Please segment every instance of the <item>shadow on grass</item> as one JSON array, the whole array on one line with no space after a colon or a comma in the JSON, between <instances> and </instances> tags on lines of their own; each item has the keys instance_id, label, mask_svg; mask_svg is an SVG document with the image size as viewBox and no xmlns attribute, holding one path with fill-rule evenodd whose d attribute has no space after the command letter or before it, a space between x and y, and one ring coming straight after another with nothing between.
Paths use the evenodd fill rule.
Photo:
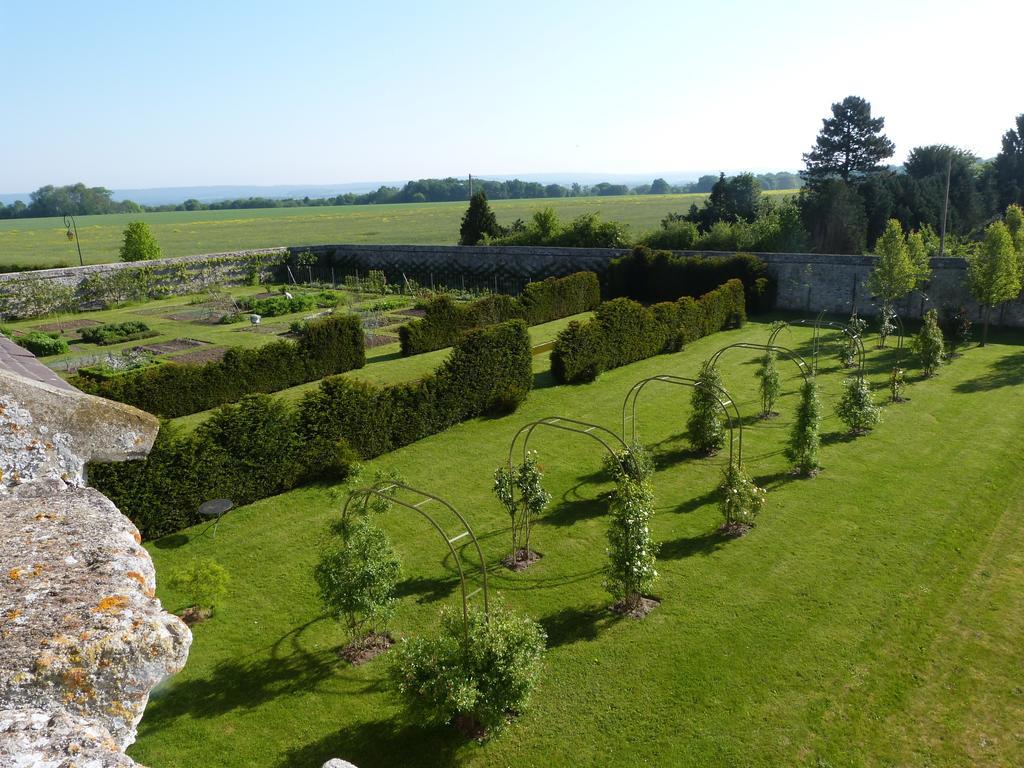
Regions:
<instances>
[{"instance_id":1,"label":"shadow on grass","mask_svg":"<svg viewBox=\"0 0 1024 768\"><path fill-rule=\"evenodd\" d=\"M369 364L394 360L402 358L401 350L374 356L368 356L366 362Z\"/></svg>"},{"instance_id":2,"label":"shadow on grass","mask_svg":"<svg viewBox=\"0 0 1024 768\"><path fill-rule=\"evenodd\" d=\"M717 500L718 494L717 488L696 497L687 500L665 511L671 513L689 513L695 511L708 504L713 503Z\"/></svg>"},{"instance_id":3,"label":"shadow on grass","mask_svg":"<svg viewBox=\"0 0 1024 768\"><path fill-rule=\"evenodd\" d=\"M591 607L584 608L567 607L541 618L539 622L543 627L548 636L547 647L552 648L570 644L581 641L591 641L597 638L600 629L616 620L606 607Z\"/></svg>"},{"instance_id":4,"label":"shadow on grass","mask_svg":"<svg viewBox=\"0 0 1024 768\"><path fill-rule=\"evenodd\" d=\"M664 560L671 560L680 559L697 555L710 555L734 539L714 531L693 537L685 537L673 540L662 542L659 549L658 558Z\"/></svg>"},{"instance_id":5,"label":"shadow on grass","mask_svg":"<svg viewBox=\"0 0 1024 768\"><path fill-rule=\"evenodd\" d=\"M972 393L992 390L1024 383L1024 352L1020 352L994 360L988 372L977 378L958 383L953 389L959 393Z\"/></svg>"},{"instance_id":6,"label":"shadow on grass","mask_svg":"<svg viewBox=\"0 0 1024 768\"><path fill-rule=\"evenodd\" d=\"M436 578L416 576L404 580L397 585L395 591L395 596L400 599L405 597L416 596L415 602L419 604L430 603L445 599L454 594L459 587L459 578Z\"/></svg>"},{"instance_id":7,"label":"shadow on grass","mask_svg":"<svg viewBox=\"0 0 1024 768\"><path fill-rule=\"evenodd\" d=\"M189 536L183 533L175 533L159 538L152 543L157 549L175 549L189 542Z\"/></svg>"},{"instance_id":8,"label":"shadow on grass","mask_svg":"<svg viewBox=\"0 0 1024 768\"><path fill-rule=\"evenodd\" d=\"M582 483L564 494L561 503L547 511L541 518L541 522L556 526L568 526L582 520L598 517L606 513L608 506L605 498L568 498L569 494L578 489Z\"/></svg>"},{"instance_id":9,"label":"shadow on grass","mask_svg":"<svg viewBox=\"0 0 1024 768\"><path fill-rule=\"evenodd\" d=\"M842 443L849 443L854 441L859 436L848 431L844 431L840 432L831 432L821 435L821 445L832 445Z\"/></svg>"},{"instance_id":10,"label":"shadow on grass","mask_svg":"<svg viewBox=\"0 0 1024 768\"><path fill-rule=\"evenodd\" d=\"M533 389L535 390L548 388L557 386L558 383L553 376L550 369L545 370L534 373L533 380Z\"/></svg>"},{"instance_id":11,"label":"shadow on grass","mask_svg":"<svg viewBox=\"0 0 1024 768\"><path fill-rule=\"evenodd\" d=\"M408 767L446 765L452 764L456 751L468 742L451 725L426 728L394 719L365 722L342 729L314 742L288 750L276 764L282 768L312 768L338 756L364 768L379 766L399 766Z\"/></svg>"}]
</instances>

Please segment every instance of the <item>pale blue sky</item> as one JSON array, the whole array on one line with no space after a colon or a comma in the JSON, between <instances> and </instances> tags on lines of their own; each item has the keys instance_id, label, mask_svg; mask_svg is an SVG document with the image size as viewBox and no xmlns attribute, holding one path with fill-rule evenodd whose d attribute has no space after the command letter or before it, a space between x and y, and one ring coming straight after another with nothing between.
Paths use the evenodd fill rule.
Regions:
<instances>
[{"instance_id":1,"label":"pale blue sky","mask_svg":"<svg viewBox=\"0 0 1024 768\"><path fill-rule=\"evenodd\" d=\"M411 2L359 3L294 0L269 2L35 2L0 0L0 49L4 71L0 128L0 192L26 192L46 183L83 182L115 188L213 184L331 183L465 174L596 173L665 173L709 169L798 169L831 103L853 92L870 100L897 146L897 162L917 144L946 142L990 156L1024 104L1020 72L1024 43L1024 3L1017 0L844 2L682 1Z\"/></svg>"}]
</instances>

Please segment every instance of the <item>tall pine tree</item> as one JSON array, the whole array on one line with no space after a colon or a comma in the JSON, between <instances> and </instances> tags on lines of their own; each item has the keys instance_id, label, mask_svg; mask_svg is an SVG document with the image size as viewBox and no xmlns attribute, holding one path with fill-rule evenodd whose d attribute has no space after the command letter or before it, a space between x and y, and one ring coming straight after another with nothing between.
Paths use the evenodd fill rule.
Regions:
<instances>
[{"instance_id":1,"label":"tall pine tree","mask_svg":"<svg viewBox=\"0 0 1024 768\"><path fill-rule=\"evenodd\" d=\"M811 151L803 156L807 169L801 174L810 182L830 178L838 177L846 181L880 170L883 162L894 154L895 146L882 132L885 118L871 116L871 104L861 97L849 96L832 106L832 117L824 119L822 128Z\"/></svg>"}]
</instances>

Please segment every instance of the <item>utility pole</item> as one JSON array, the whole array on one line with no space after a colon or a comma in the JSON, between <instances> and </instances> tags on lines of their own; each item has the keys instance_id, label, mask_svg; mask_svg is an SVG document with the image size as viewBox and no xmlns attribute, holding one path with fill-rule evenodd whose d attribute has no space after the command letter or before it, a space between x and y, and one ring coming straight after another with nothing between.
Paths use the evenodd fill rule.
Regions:
<instances>
[{"instance_id":1,"label":"utility pole","mask_svg":"<svg viewBox=\"0 0 1024 768\"><path fill-rule=\"evenodd\" d=\"M472 174L469 174L469 195L471 199L473 195L473 193Z\"/></svg>"},{"instance_id":2,"label":"utility pole","mask_svg":"<svg viewBox=\"0 0 1024 768\"><path fill-rule=\"evenodd\" d=\"M949 153L948 159L944 201L943 216L940 239L940 258L944 257L944 246L946 234L948 210L951 170L952 156L952 149Z\"/></svg>"}]
</instances>

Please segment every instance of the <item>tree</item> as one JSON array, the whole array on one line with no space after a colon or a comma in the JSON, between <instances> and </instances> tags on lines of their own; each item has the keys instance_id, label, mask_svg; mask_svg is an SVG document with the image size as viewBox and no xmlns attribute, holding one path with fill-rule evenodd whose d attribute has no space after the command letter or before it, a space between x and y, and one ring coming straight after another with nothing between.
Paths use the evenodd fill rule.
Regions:
<instances>
[{"instance_id":1,"label":"tree","mask_svg":"<svg viewBox=\"0 0 1024 768\"><path fill-rule=\"evenodd\" d=\"M652 183L649 190L649 194L667 194L671 192L671 187L664 178L657 178Z\"/></svg>"},{"instance_id":2,"label":"tree","mask_svg":"<svg viewBox=\"0 0 1024 768\"><path fill-rule=\"evenodd\" d=\"M1016 298L1021 293L1021 279L1012 237L1008 228L1002 221L992 223L985 231L985 240L980 248L967 255L969 288L973 297L985 307L982 339L980 345L985 347L992 309L999 304Z\"/></svg>"},{"instance_id":3,"label":"tree","mask_svg":"<svg viewBox=\"0 0 1024 768\"><path fill-rule=\"evenodd\" d=\"M331 612L345 621L352 641L358 642L362 636L375 634L379 626L385 623L392 613L396 586L401 574L401 563L386 534L366 517L362 516L348 523L341 545L326 552L315 567L314 576L318 586L320 599ZM360 633L364 626L369 627L368 632Z\"/></svg>"},{"instance_id":4,"label":"tree","mask_svg":"<svg viewBox=\"0 0 1024 768\"><path fill-rule=\"evenodd\" d=\"M191 621L203 621L211 615L217 602L226 594L229 578L228 571L210 558L192 560L182 569L172 573L169 582L171 587L184 593L190 604L189 611L185 614Z\"/></svg>"},{"instance_id":5,"label":"tree","mask_svg":"<svg viewBox=\"0 0 1024 768\"><path fill-rule=\"evenodd\" d=\"M475 245L479 243L486 237L495 237L501 233L495 216L488 203L486 193L482 191L474 194L463 217L460 229L459 245Z\"/></svg>"},{"instance_id":6,"label":"tree","mask_svg":"<svg viewBox=\"0 0 1024 768\"><path fill-rule=\"evenodd\" d=\"M1018 256L1019 266L1024 268L1024 208L1016 204L1012 204L1007 207L1004 218L1004 221L1010 233Z\"/></svg>"},{"instance_id":7,"label":"tree","mask_svg":"<svg viewBox=\"0 0 1024 768\"><path fill-rule=\"evenodd\" d=\"M877 424L881 417L879 408L874 401L869 387L863 375L844 380L842 396L835 409L837 415L847 426L852 434L864 434Z\"/></svg>"},{"instance_id":8,"label":"tree","mask_svg":"<svg viewBox=\"0 0 1024 768\"><path fill-rule=\"evenodd\" d=\"M854 254L864 253L866 242L867 222L863 200L853 186L839 179L825 179L804 187L799 194L799 205L804 226L810 235L812 248L819 253Z\"/></svg>"},{"instance_id":9,"label":"tree","mask_svg":"<svg viewBox=\"0 0 1024 768\"><path fill-rule=\"evenodd\" d=\"M761 418L765 419L778 414L774 413L774 405L781 391L780 378L776 363L778 354L773 350L769 350L764 356L756 374L760 381L759 386L762 404Z\"/></svg>"},{"instance_id":10,"label":"tree","mask_svg":"<svg viewBox=\"0 0 1024 768\"><path fill-rule=\"evenodd\" d=\"M691 397L692 411L687 423L687 432L690 443L696 452L706 455L714 454L724 446L726 438L725 429L722 423L722 409L719 397L721 391L721 379L716 367L705 362L699 375Z\"/></svg>"},{"instance_id":11,"label":"tree","mask_svg":"<svg viewBox=\"0 0 1024 768\"><path fill-rule=\"evenodd\" d=\"M161 250L146 223L141 221L130 222L123 234L123 243L119 252L120 259L125 262L143 261L161 258Z\"/></svg>"},{"instance_id":12,"label":"tree","mask_svg":"<svg viewBox=\"0 0 1024 768\"><path fill-rule=\"evenodd\" d=\"M819 468L820 426L820 405L815 377L810 377L804 383L801 389L801 399L785 453L786 457L791 461L795 471L804 476L809 477L817 473Z\"/></svg>"},{"instance_id":13,"label":"tree","mask_svg":"<svg viewBox=\"0 0 1024 768\"><path fill-rule=\"evenodd\" d=\"M868 279L868 287L882 302L882 332L880 338L880 346L884 348L886 337L886 319L893 313L892 306L894 301L904 296L914 289L917 283L917 269L910 259L906 241L900 223L895 219L891 219L875 247L877 255L875 265Z\"/></svg>"},{"instance_id":14,"label":"tree","mask_svg":"<svg viewBox=\"0 0 1024 768\"><path fill-rule=\"evenodd\" d=\"M924 376L929 377L935 374L942 362L944 351L943 335L938 323L938 313L934 308L925 313L923 325L914 340L914 348L920 356Z\"/></svg>"},{"instance_id":15,"label":"tree","mask_svg":"<svg viewBox=\"0 0 1024 768\"><path fill-rule=\"evenodd\" d=\"M654 467L641 446L635 446L605 464L614 474L616 486L611 498L608 537L609 564L606 570L605 587L618 602L616 607L623 613L635 614L641 607L645 591L649 592L658 576L655 566L658 547L651 538L650 521L653 514L653 492L649 479Z\"/></svg>"},{"instance_id":16,"label":"tree","mask_svg":"<svg viewBox=\"0 0 1024 768\"><path fill-rule=\"evenodd\" d=\"M906 240L907 252L914 271L915 289L928 282L931 276L930 256L923 235L920 231L915 231L908 234Z\"/></svg>"},{"instance_id":17,"label":"tree","mask_svg":"<svg viewBox=\"0 0 1024 768\"><path fill-rule=\"evenodd\" d=\"M709 197L705 200L702 208L698 209L696 205L692 205L686 218L699 226L702 231L707 231L717 222L753 221L756 217L761 196L760 184L752 174L746 173L727 178L723 172L712 188Z\"/></svg>"},{"instance_id":18,"label":"tree","mask_svg":"<svg viewBox=\"0 0 1024 768\"><path fill-rule=\"evenodd\" d=\"M1024 112L1015 119L1015 128L1008 131L1003 135L1001 149L994 162L994 177L999 207L1013 203L1024 204Z\"/></svg>"},{"instance_id":19,"label":"tree","mask_svg":"<svg viewBox=\"0 0 1024 768\"><path fill-rule=\"evenodd\" d=\"M831 106L832 117L823 119L823 127L811 151L803 156L807 168L802 175L808 182L838 177L845 181L880 170L882 162L894 154L895 146L881 131L884 127L884 117L871 117L871 104L861 97L850 96Z\"/></svg>"}]
</instances>

